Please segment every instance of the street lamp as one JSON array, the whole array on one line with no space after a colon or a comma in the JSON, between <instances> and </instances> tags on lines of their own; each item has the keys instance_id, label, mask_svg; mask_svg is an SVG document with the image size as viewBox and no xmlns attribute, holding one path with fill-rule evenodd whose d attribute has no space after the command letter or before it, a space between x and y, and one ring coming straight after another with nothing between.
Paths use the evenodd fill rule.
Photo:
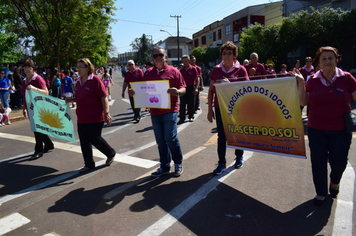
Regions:
<instances>
[{"instance_id":1,"label":"street lamp","mask_svg":"<svg viewBox=\"0 0 356 236\"><path fill-rule=\"evenodd\" d=\"M160 29L161 32L166 32L167 33L172 37L173 37L172 34L165 30Z\"/></svg>"}]
</instances>

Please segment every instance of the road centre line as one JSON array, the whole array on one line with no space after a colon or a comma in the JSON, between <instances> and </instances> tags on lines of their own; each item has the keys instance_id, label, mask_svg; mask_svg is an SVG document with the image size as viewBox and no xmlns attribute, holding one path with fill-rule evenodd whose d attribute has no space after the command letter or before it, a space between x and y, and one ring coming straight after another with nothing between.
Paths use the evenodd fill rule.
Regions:
<instances>
[{"instance_id":1,"label":"road centre line","mask_svg":"<svg viewBox=\"0 0 356 236\"><path fill-rule=\"evenodd\" d=\"M14 213L1 219L0 220L0 236L5 234L22 226L30 222L31 221L27 218L18 213Z\"/></svg>"},{"instance_id":2,"label":"road centre line","mask_svg":"<svg viewBox=\"0 0 356 236\"><path fill-rule=\"evenodd\" d=\"M145 230L138 235L143 236L160 235L166 230L179 220L182 216L203 199L221 183L237 170L232 168L233 164L232 162L228 167L228 168L221 176L217 176L213 178L206 183L201 187L194 193L187 198L171 211L164 216ZM253 154L253 152L246 151L244 154L244 160L247 161Z\"/></svg>"}]
</instances>

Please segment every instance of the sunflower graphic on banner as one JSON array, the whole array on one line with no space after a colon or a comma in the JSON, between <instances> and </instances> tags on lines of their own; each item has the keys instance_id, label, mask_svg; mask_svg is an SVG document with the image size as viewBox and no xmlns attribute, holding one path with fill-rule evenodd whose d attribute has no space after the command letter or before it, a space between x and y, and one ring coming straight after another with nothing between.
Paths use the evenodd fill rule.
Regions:
<instances>
[{"instance_id":1,"label":"sunflower graphic on banner","mask_svg":"<svg viewBox=\"0 0 356 236\"><path fill-rule=\"evenodd\" d=\"M46 134L52 137L70 141L76 144L75 140L73 127L71 115L69 105L64 101L54 97L40 93L36 91L32 90L26 90L26 98L28 114L31 126L31 131Z\"/></svg>"},{"instance_id":2,"label":"sunflower graphic on banner","mask_svg":"<svg viewBox=\"0 0 356 236\"><path fill-rule=\"evenodd\" d=\"M287 77L274 79L251 81L244 81L240 82L215 84L219 105L228 147L254 151L306 158L304 136L304 129L301 114L295 77Z\"/></svg>"}]
</instances>

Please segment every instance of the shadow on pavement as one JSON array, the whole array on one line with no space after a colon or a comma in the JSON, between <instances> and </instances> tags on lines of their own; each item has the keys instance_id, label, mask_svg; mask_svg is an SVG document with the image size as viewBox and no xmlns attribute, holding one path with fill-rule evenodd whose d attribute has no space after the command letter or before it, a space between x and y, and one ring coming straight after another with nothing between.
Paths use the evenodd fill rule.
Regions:
<instances>
[{"instance_id":1,"label":"shadow on pavement","mask_svg":"<svg viewBox=\"0 0 356 236\"><path fill-rule=\"evenodd\" d=\"M184 215L177 220L192 232L197 235L314 235L321 231L328 221L331 211L333 201L330 197L322 207L314 207L311 201L304 202L288 212L281 212L256 199L241 192L223 183L221 183L203 199L190 209L188 209ZM114 207L118 204L127 196L139 193L143 193L144 199L134 203L130 206L130 210L137 213L152 210L156 205L168 213L193 194L201 187L211 179L215 177L209 173L188 181L178 181L167 184L161 185L172 176L169 175L154 179L147 177L143 178L140 184L136 184L125 191L109 200L103 199L103 195L127 183L119 183L85 191L82 187L71 192L61 199L48 209L48 212L68 212L84 216L103 213Z\"/></svg>"}]
</instances>

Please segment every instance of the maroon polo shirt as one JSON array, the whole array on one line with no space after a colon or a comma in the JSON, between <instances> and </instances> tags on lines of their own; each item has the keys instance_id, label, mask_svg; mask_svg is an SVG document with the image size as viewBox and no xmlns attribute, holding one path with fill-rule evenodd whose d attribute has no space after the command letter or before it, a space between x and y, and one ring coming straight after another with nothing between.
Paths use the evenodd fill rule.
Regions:
<instances>
[{"instance_id":1,"label":"maroon polo shirt","mask_svg":"<svg viewBox=\"0 0 356 236\"><path fill-rule=\"evenodd\" d=\"M198 73L197 69L193 66L189 65L189 67L188 68L184 67L183 66L180 70L180 74L181 73L183 77L187 87L196 85L196 81L195 78L198 77Z\"/></svg>"},{"instance_id":2,"label":"maroon polo shirt","mask_svg":"<svg viewBox=\"0 0 356 236\"><path fill-rule=\"evenodd\" d=\"M175 68L166 64L164 68L162 70L158 70L155 66L147 70L144 75L144 81L161 80L168 80L169 82L169 88L173 88L174 87L178 89L183 88L181 87L186 87L186 85L182 75L181 74L178 69ZM159 115L168 113L173 112L178 112L179 110L178 100L178 96L174 96L170 95L171 104L171 108L170 109L166 109L150 108L150 114L153 115Z\"/></svg>"},{"instance_id":3,"label":"maroon polo shirt","mask_svg":"<svg viewBox=\"0 0 356 236\"><path fill-rule=\"evenodd\" d=\"M21 89L21 93L23 98L23 103L26 109L27 109L26 98L25 94L27 86L30 85L31 85L37 88L42 89L47 89L46 83L44 79L39 75L36 72L34 75L28 83L26 83L26 77L23 81L23 84Z\"/></svg>"},{"instance_id":4,"label":"maroon polo shirt","mask_svg":"<svg viewBox=\"0 0 356 236\"><path fill-rule=\"evenodd\" d=\"M75 96L77 105L76 111L78 123L86 124L89 123L96 123L105 121L103 107L101 99L107 95L104 85L98 75L90 74L82 85L80 77L76 79L77 83L76 84Z\"/></svg>"},{"instance_id":5,"label":"maroon polo shirt","mask_svg":"<svg viewBox=\"0 0 356 236\"><path fill-rule=\"evenodd\" d=\"M238 61L236 61L233 66L230 70L226 72L221 63L220 64L215 66L211 73L210 80L214 82L215 83L218 79L228 78L230 82L244 81L249 80L248 74L245 68L246 67L241 66ZM219 108L218 100L216 95L215 86L213 91L214 95L214 107Z\"/></svg>"},{"instance_id":6,"label":"maroon polo shirt","mask_svg":"<svg viewBox=\"0 0 356 236\"><path fill-rule=\"evenodd\" d=\"M245 66L247 71L251 70L249 69L251 68L255 68L256 70L255 75L253 75L257 77L253 77L251 76L250 80L258 80L263 78L263 75L267 75L266 69L265 68L263 64L259 63L257 63L257 66L253 66L250 62L249 64Z\"/></svg>"},{"instance_id":7,"label":"maroon polo shirt","mask_svg":"<svg viewBox=\"0 0 356 236\"><path fill-rule=\"evenodd\" d=\"M144 75L141 69L137 68L135 68L134 71L126 71L125 76L124 82L126 82L127 83L129 88L131 88L130 82L133 82L142 81L142 80L144 76Z\"/></svg>"},{"instance_id":8,"label":"maroon polo shirt","mask_svg":"<svg viewBox=\"0 0 356 236\"><path fill-rule=\"evenodd\" d=\"M345 111L350 112L350 108L349 104L352 98L351 94L356 91L356 81L350 73L344 72L340 69L336 67L336 72L334 77L332 83L344 97L347 106L345 106L344 101L331 85L326 86L325 80L321 77L321 72L319 71L315 74L310 76L305 86L306 90L309 94L309 103L308 126L309 127L322 130L345 130L344 115Z\"/></svg>"}]
</instances>

